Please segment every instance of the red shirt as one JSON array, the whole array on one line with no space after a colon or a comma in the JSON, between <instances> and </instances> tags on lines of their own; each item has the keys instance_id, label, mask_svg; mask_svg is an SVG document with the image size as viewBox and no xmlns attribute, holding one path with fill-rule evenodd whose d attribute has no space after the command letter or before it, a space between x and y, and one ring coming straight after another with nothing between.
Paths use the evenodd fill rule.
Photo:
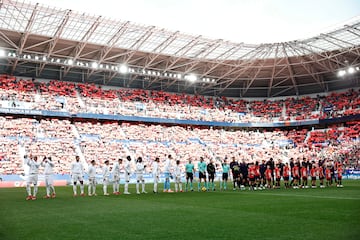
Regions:
<instances>
[{"instance_id":1,"label":"red shirt","mask_svg":"<svg viewBox=\"0 0 360 240\"><path fill-rule=\"evenodd\" d=\"M316 168L311 168L310 173L311 177L316 177L316 172L317 172Z\"/></svg>"},{"instance_id":2,"label":"red shirt","mask_svg":"<svg viewBox=\"0 0 360 240\"><path fill-rule=\"evenodd\" d=\"M331 179L331 170L328 168L326 168L325 173L327 179Z\"/></svg>"},{"instance_id":3,"label":"red shirt","mask_svg":"<svg viewBox=\"0 0 360 240\"><path fill-rule=\"evenodd\" d=\"M260 176L260 166L256 165L255 166L255 176Z\"/></svg>"},{"instance_id":4,"label":"red shirt","mask_svg":"<svg viewBox=\"0 0 360 240\"><path fill-rule=\"evenodd\" d=\"M301 169L301 173L302 177L307 177L307 168L306 167L302 167Z\"/></svg>"},{"instance_id":5,"label":"red shirt","mask_svg":"<svg viewBox=\"0 0 360 240\"><path fill-rule=\"evenodd\" d=\"M272 179L272 173L271 169L266 169L265 173L266 179Z\"/></svg>"},{"instance_id":6,"label":"red shirt","mask_svg":"<svg viewBox=\"0 0 360 240\"><path fill-rule=\"evenodd\" d=\"M256 171L255 166L251 166L248 171L249 177L250 178L254 178L255 177L255 173Z\"/></svg>"},{"instance_id":7,"label":"red shirt","mask_svg":"<svg viewBox=\"0 0 360 240\"><path fill-rule=\"evenodd\" d=\"M337 171L338 177L340 177L341 179L343 171L342 167L338 167Z\"/></svg>"},{"instance_id":8,"label":"red shirt","mask_svg":"<svg viewBox=\"0 0 360 240\"><path fill-rule=\"evenodd\" d=\"M289 177L289 170L290 170L288 166L285 165L283 169L283 176L285 177Z\"/></svg>"},{"instance_id":9,"label":"red shirt","mask_svg":"<svg viewBox=\"0 0 360 240\"><path fill-rule=\"evenodd\" d=\"M299 177L299 167L298 166L294 166L293 169L293 176L295 177Z\"/></svg>"},{"instance_id":10,"label":"red shirt","mask_svg":"<svg viewBox=\"0 0 360 240\"><path fill-rule=\"evenodd\" d=\"M324 177L324 172L322 167L319 167L318 170L319 177Z\"/></svg>"},{"instance_id":11,"label":"red shirt","mask_svg":"<svg viewBox=\"0 0 360 240\"><path fill-rule=\"evenodd\" d=\"M275 170L275 177L277 178L281 178L280 172L280 168L276 167Z\"/></svg>"}]
</instances>

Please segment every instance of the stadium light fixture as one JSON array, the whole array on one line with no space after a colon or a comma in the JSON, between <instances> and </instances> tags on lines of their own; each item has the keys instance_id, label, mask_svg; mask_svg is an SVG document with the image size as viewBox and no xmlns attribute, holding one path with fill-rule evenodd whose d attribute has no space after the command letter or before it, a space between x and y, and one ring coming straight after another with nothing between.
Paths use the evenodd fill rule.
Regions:
<instances>
[{"instance_id":1,"label":"stadium light fixture","mask_svg":"<svg viewBox=\"0 0 360 240\"><path fill-rule=\"evenodd\" d=\"M129 72L129 69L127 65L123 64L121 64L118 69L119 69L119 71L121 74L125 74Z\"/></svg>"},{"instance_id":2,"label":"stadium light fixture","mask_svg":"<svg viewBox=\"0 0 360 240\"><path fill-rule=\"evenodd\" d=\"M359 67L354 68L357 70L355 71L359 71L360 69Z\"/></svg>"},{"instance_id":3,"label":"stadium light fixture","mask_svg":"<svg viewBox=\"0 0 360 240\"><path fill-rule=\"evenodd\" d=\"M338 76L341 77L345 76L346 75L346 71L345 70L341 70L338 72Z\"/></svg>"},{"instance_id":4,"label":"stadium light fixture","mask_svg":"<svg viewBox=\"0 0 360 240\"><path fill-rule=\"evenodd\" d=\"M69 65L73 65L74 61L71 59L69 59L65 62Z\"/></svg>"},{"instance_id":5,"label":"stadium light fixture","mask_svg":"<svg viewBox=\"0 0 360 240\"><path fill-rule=\"evenodd\" d=\"M185 76L185 79L191 82L195 82L197 80L197 76L193 74L188 74L190 75Z\"/></svg>"},{"instance_id":6,"label":"stadium light fixture","mask_svg":"<svg viewBox=\"0 0 360 240\"><path fill-rule=\"evenodd\" d=\"M99 65L98 64L97 62L92 62L91 64L91 68L96 69L97 69Z\"/></svg>"},{"instance_id":7,"label":"stadium light fixture","mask_svg":"<svg viewBox=\"0 0 360 240\"><path fill-rule=\"evenodd\" d=\"M4 49L0 49L0 58L6 57L6 53Z\"/></svg>"},{"instance_id":8,"label":"stadium light fixture","mask_svg":"<svg viewBox=\"0 0 360 240\"><path fill-rule=\"evenodd\" d=\"M349 74L353 74L355 72L355 68L353 67L349 67L347 71Z\"/></svg>"}]
</instances>

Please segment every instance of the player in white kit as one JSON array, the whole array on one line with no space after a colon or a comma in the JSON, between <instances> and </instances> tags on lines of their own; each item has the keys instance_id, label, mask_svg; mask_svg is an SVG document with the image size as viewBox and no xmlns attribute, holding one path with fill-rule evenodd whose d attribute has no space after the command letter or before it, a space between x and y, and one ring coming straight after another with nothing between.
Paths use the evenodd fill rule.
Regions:
<instances>
[{"instance_id":1,"label":"player in white kit","mask_svg":"<svg viewBox=\"0 0 360 240\"><path fill-rule=\"evenodd\" d=\"M165 162L164 167L164 173L165 177L164 186L164 192L173 192L170 187L170 180L172 168L172 161L173 159L171 155L169 153L168 157Z\"/></svg>"},{"instance_id":2,"label":"player in white kit","mask_svg":"<svg viewBox=\"0 0 360 240\"><path fill-rule=\"evenodd\" d=\"M73 193L75 198L77 195L77 182L81 183L80 184L80 186L81 196L85 196L84 193L84 183L83 179L84 173L84 169L83 165L80 161L80 157L76 155L75 160L75 161L71 163L71 176L73 184Z\"/></svg>"},{"instance_id":3,"label":"player in white kit","mask_svg":"<svg viewBox=\"0 0 360 240\"><path fill-rule=\"evenodd\" d=\"M178 192L178 190L181 192L183 192L182 188L182 184L181 177L182 173L180 165L180 160L178 160L177 159L176 164L174 171L175 185L175 192Z\"/></svg>"},{"instance_id":4,"label":"player in white kit","mask_svg":"<svg viewBox=\"0 0 360 240\"><path fill-rule=\"evenodd\" d=\"M37 162L37 158L35 155L34 157L30 156L30 158L27 158L27 156L25 156L25 165L26 163L29 167L29 169L27 181L26 188L28 195L26 199L27 200L36 200L36 197L38 189L37 183L38 181L38 175L39 171L40 163ZM34 188L33 190L33 194L31 194L31 184L33 184Z\"/></svg>"},{"instance_id":5,"label":"player in white kit","mask_svg":"<svg viewBox=\"0 0 360 240\"><path fill-rule=\"evenodd\" d=\"M107 191L107 187L109 183L110 172L109 161L110 160L107 160L104 162L105 164L102 169L103 177L103 194L106 196L110 195L109 194Z\"/></svg>"},{"instance_id":6,"label":"player in white kit","mask_svg":"<svg viewBox=\"0 0 360 240\"><path fill-rule=\"evenodd\" d=\"M88 195L91 196L97 196L96 191L96 166L95 168L96 163L95 160L92 160L90 165L88 169L89 184L88 185Z\"/></svg>"},{"instance_id":7,"label":"player in white kit","mask_svg":"<svg viewBox=\"0 0 360 240\"><path fill-rule=\"evenodd\" d=\"M128 156L126 157L127 161L125 161L124 172L125 170L125 179L124 194L130 194L129 190L128 192L128 187L130 179L131 171L131 158L132 157Z\"/></svg>"},{"instance_id":8,"label":"player in white kit","mask_svg":"<svg viewBox=\"0 0 360 240\"><path fill-rule=\"evenodd\" d=\"M42 167L44 167L44 172L46 191L46 196L43 198L55 198L56 196L55 187L54 189L53 182L53 167L55 166L53 162L52 161L51 157L47 157L45 156L41 164Z\"/></svg>"},{"instance_id":9,"label":"player in white kit","mask_svg":"<svg viewBox=\"0 0 360 240\"><path fill-rule=\"evenodd\" d=\"M142 184L142 193L148 193L145 190L145 181L143 175L144 172L146 167L143 163L142 161L142 157L138 157L136 165L136 181L137 179L136 186L136 193L139 194L140 194L139 187L140 181Z\"/></svg>"},{"instance_id":10,"label":"player in white kit","mask_svg":"<svg viewBox=\"0 0 360 240\"><path fill-rule=\"evenodd\" d=\"M119 189L120 179L120 172L122 163L122 159L118 159L118 160L114 165L112 170L113 184L113 194L115 195L119 195L120 193Z\"/></svg>"},{"instance_id":11,"label":"player in white kit","mask_svg":"<svg viewBox=\"0 0 360 240\"><path fill-rule=\"evenodd\" d=\"M156 193L158 193L158 184L160 175L159 160L160 162L159 157L156 157L156 158L152 165L152 172L153 176L154 186L153 192Z\"/></svg>"}]
</instances>

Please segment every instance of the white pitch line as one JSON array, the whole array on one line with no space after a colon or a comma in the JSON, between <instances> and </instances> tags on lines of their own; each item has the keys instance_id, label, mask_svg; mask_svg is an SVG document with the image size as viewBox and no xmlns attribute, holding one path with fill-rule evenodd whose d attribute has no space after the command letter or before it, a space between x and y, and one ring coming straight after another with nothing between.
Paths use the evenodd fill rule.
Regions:
<instances>
[{"instance_id":1,"label":"white pitch line","mask_svg":"<svg viewBox=\"0 0 360 240\"><path fill-rule=\"evenodd\" d=\"M304 197L317 198L330 199L353 200L360 200L360 198L350 197L345 197L327 196L323 196L303 194L290 194L272 193L260 193L258 194L265 195L280 196L297 197Z\"/></svg>"}]
</instances>

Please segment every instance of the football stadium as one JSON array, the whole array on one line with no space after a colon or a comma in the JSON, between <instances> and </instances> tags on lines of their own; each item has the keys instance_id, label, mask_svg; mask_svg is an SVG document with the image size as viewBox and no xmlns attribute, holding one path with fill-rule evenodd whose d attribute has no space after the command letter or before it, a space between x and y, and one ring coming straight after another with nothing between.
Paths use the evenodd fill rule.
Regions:
<instances>
[{"instance_id":1,"label":"football stadium","mask_svg":"<svg viewBox=\"0 0 360 240\"><path fill-rule=\"evenodd\" d=\"M358 16L347 16L346 21L310 35L295 28L295 38L284 41L257 37L254 43L241 39L231 40L226 33L241 30L223 26L223 37L208 37L201 32L191 33L164 24L140 23L110 15L111 8L121 9L121 1L116 5L89 2L89 6L79 9L56 5L63 1L0 0L0 239L311 239L360 239L360 25L359 4L349 0ZM252 1L260 12L273 11L278 1ZM193 17L192 22L205 21L199 16L168 10L167 15L178 19ZM214 1L199 1L208 12L217 11ZM164 11L172 4L180 7L179 1L153 1L163 3ZM251 4L246 0L235 3L238 8ZM264 35L271 35L264 29L253 31ZM101 12L102 8L108 9L109 16ZM143 15L140 10L129 15ZM238 9L228 9L229 15Z\"/></svg>"}]
</instances>

